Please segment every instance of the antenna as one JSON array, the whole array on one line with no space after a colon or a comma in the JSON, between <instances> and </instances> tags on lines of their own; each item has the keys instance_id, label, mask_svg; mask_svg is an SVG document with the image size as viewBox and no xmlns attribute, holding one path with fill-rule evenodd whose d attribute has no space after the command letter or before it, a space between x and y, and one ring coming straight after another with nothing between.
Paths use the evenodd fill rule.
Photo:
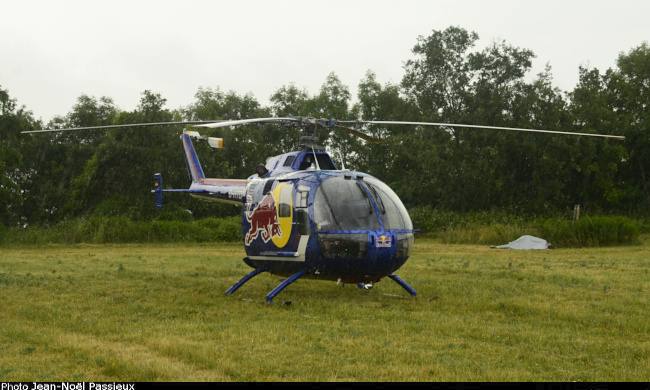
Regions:
<instances>
[{"instance_id":1,"label":"antenna","mask_svg":"<svg viewBox=\"0 0 650 390\"><path fill-rule=\"evenodd\" d=\"M340 149L338 149L337 148L336 153L338 153L340 161L341 161L341 165L342 169L343 170L347 169L345 167L344 160L340 151Z\"/></svg>"},{"instance_id":2,"label":"antenna","mask_svg":"<svg viewBox=\"0 0 650 390\"><path fill-rule=\"evenodd\" d=\"M315 153L315 151L313 145L312 146L312 151L316 165L317 170L321 170L319 165L317 157Z\"/></svg>"}]
</instances>

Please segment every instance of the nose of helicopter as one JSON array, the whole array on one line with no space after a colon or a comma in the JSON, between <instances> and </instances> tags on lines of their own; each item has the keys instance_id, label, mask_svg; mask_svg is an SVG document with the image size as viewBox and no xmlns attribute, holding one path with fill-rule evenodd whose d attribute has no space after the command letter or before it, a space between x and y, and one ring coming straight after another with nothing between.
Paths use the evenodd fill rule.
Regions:
<instances>
[{"instance_id":1,"label":"nose of helicopter","mask_svg":"<svg viewBox=\"0 0 650 390\"><path fill-rule=\"evenodd\" d=\"M398 269L409 257L414 232L409 215L398 197L387 185L368 175L347 173L323 180L315 193L313 208L314 216L313 220L322 256L342 280L355 281L378 280Z\"/></svg>"},{"instance_id":2,"label":"nose of helicopter","mask_svg":"<svg viewBox=\"0 0 650 390\"><path fill-rule=\"evenodd\" d=\"M390 258L394 256L396 252L396 242L395 235L388 232L378 232L369 234L370 242L370 249L374 251L376 255L379 259L383 259Z\"/></svg>"},{"instance_id":3,"label":"nose of helicopter","mask_svg":"<svg viewBox=\"0 0 650 390\"><path fill-rule=\"evenodd\" d=\"M410 256L410 252L413 244L413 233L399 233L388 231L378 231L369 234L369 259L374 259L378 262L385 262L394 264L397 262L404 261Z\"/></svg>"},{"instance_id":4,"label":"nose of helicopter","mask_svg":"<svg viewBox=\"0 0 650 390\"><path fill-rule=\"evenodd\" d=\"M335 277L347 282L356 282L376 281L394 272L408 259L413 243L413 234L394 232L382 230L375 230L362 233L326 233L318 234L318 239L321 252L328 265L328 271L323 272L323 276Z\"/></svg>"}]
</instances>

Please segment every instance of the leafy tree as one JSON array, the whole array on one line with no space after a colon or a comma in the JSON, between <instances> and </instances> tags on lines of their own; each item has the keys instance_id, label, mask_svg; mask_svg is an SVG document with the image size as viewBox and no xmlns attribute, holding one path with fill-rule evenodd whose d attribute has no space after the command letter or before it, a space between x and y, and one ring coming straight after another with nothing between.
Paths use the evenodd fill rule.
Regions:
<instances>
[{"instance_id":1,"label":"leafy tree","mask_svg":"<svg viewBox=\"0 0 650 390\"><path fill-rule=\"evenodd\" d=\"M0 227L13 225L17 223L25 223L21 218L23 202L22 201L24 192L22 188L25 173L21 168L23 157L21 151L23 142L20 132L33 129L34 120L31 113L23 107L17 108L16 100L11 98L8 92L0 87L0 204L4 205L0 209Z\"/></svg>"},{"instance_id":2,"label":"leafy tree","mask_svg":"<svg viewBox=\"0 0 650 390\"><path fill-rule=\"evenodd\" d=\"M566 188L571 176L567 172L570 168L570 158L575 155L571 150L571 143L578 140L560 135L537 134L514 132L497 132L500 158L499 165L494 168L500 172L498 176L503 206L509 205L516 210L527 210L531 212L550 212L567 205L572 202ZM570 116L567 110L567 104L563 94L558 88L553 86L550 65L530 83L519 81L514 84L512 93L513 97L504 118L504 124L515 127L564 131L572 130Z\"/></svg>"},{"instance_id":3,"label":"leafy tree","mask_svg":"<svg viewBox=\"0 0 650 390\"><path fill-rule=\"evenodd\" d=\"M351 95L348 86L344 85L336 74L333 72L327 76L325 81L320 88L320 92L311 99L308 105L311 115L318 118L330 118L338 120L345 120L352 119L351 113L349 112ZM320 137L321 143L330 149L337 157L339 153L344 160L351 158L358 150L360 143L359 139L343 131L334 129L322 131Z\"/></svg>"},{"instance_id":4,"label":"leafy tree","mask_svg":"<svg viewBox=\"0 0 650 390\"><path fill-rule=\"evenodd\" d=\"M225 119L234 120L251 118L265 114L268 115L268 111L261 108L259 103L251 93L241 96L233 91L225 93L218 88L213 89L200 87L195 95L195 102L181 110L186 120L212 120Z\"/></svg>"},{"instance_id":5,"label":"leafy tree","mask_svg":"<svg viewBox=\"0 0 650 390\"><path fill-rule=\"evenodd\" d=\"M516 126L514 110L525 83L523 77L530 70L533 53L529 50L516 48L498 41L480 52L469 52L478 39L478 35L457 27L450 27L444 31L433 31L429 37L419 37L413 51L416 58L406 62L405 68L406 72L402 84L405 95L417 108L424 121L495 126ZM504 190L508 190L504 176L505 161L501 151L509 144L516 144L518 137L489 130L464 129L460 126L451 126L440 130L430 130L421 134L413 133L414 160L422 166L420 183L410 183L411 188L419 188L423 191L414 190L414 198L423 202L457 210L486 209L505 205Z\"/></svg>"},{"instance_id":6,"label":"leafy tree","mask_svg":"<svg viewBox=\"0 0 650 390\"><path fill-rule=\"evenodd\" d=\"M429 37L418 37L418 43L413 47L412 51L416 58L406 62L405 67L406 72L402 82L402 86L406 94L415 104L418 108L423 120L434 122L451 122L460 120L467 111L467 99L470 93L470 83L471 79L469 57L468 51L478 39L478 35L474 32L470 33L459 27L450 27L444 31L433 31Z\"/></svg>"},{"instance_id":7,"label":"leafy tree","mask_svg":"<svg viewBox=\"0 0 650 390\"><path fill-rule=\"evenodd\" d=\"M380 178L398 191L398 195L402 197L408 196L407 184L417 180L418 173L420 168L412 158L414 153L408 149L410 136L422 130L411 126L387 125L375 125L366 126L365 133L384 142L380 144L367 142L360 142L358 153L350 158L349 165L357 170L369 173ZM357 101L352 110L360 119L390 121L415 121L419 116L415 108L401 95L400 86L388 83L383 87L376 79L376 73L367 70L366 77L359 82Z\"/></svg>"},{"instance_id":8,"label":"leafy tree","mask_svg":"<svg viewBox=\"0 0 650 390\"><path fill-rule=\"evenodd\" d=\"M23 185L25 193L25 218L32 223L53 223L71 214L71 210L82 209L82 205L75 204L73 182L82 174L87 161L91 159L99 145L106 137L106 131L83 131L37 134L27 137L31 142L24 145L23 152L27 157L24 163L25 180ZM69 114L64 117L56 117L48 124L47 128L65 128L110 125L118 112L111 98L103 97L99 99L85 95L81 95Z\"/></svg>"},{"instance_id":9,"label":"leafy tree","mask_svg":"<svg viewBox=\"0 0 650 390\"><path fill-rule=\"evenodd\" d=\"M135 218L152 217L154 210L153 199L142 195L149 193L152 187L153 173L166 166L174 163L178 166L184 164L182 159L169 152L172 140L177 139L173 134L179 135L180 129L164 126L160 128L137 127L112 129L107 131L102 141L94 150L92 157L88 159L81 174L74 179L71 200L67 211L77 214L98 213L106 215L128 215ZM166 101L160 94L144 91L137 109L132 112L120 112L114 117L113 124L125 124L172 121L175 114L171 111L164 109Z\"/></svg>"},{"instance_id":10,"label":"leafy tree","mask_svg":"<svg viewBox=\"0 0 650 390\"><path fill-rule=\"evenodd\" d=\"M276 116L311 116L317 118L328 118L340 120L351 119L350 106L351 95L347 86L343 84L337 75L333 72L327 76L318 93L311 98L306 90L300 90L293 84L279 88L271 97L271 109ZM325 130L320 132L319 138L321 144L341 152L343 156L349 156L358 145L358 141L350 135L342 131L333 131ZM295 133L291 137L294 146L300 133ZM284 143L284 151L291 149Z\"/></svg>"},{"instance_id":11,"label":"leafy tree","mask_svg":"<svg viewBox=\"0 0 650 390\"><path fill-rule=\"evenodd\" d=\"M607 92L611 95L612 110L616 112L618 119L618 127L626 137L625 146L628 154L628 158L621 174L626 183L631 183L630 191L635 193L634 199L630 199L633 203L644 204L647 211L650 207L650 115L649 111L650 103L650 47L646 41L629 52L620 54L617 61L617 69L610 73L611 77Z\"/></svg>"},{"instance_id":12,"label":"leafy tree","mask_svg":"<svg viewBox=\"0 0 650 390\"><path fill-rule=\"evenodd\" d=\"M620 179L620 169L622 161L626 159L626 153L623 145L620 141L590 140L572 140L572 152L569 156L572 169L569 173L570 181L567 186L575 203L590 204L597 209L620 205L630 193L621 186L623 183ZM571 99L570 108L574 123L574 130L578 131L615 133L619 127L619 118L612 105L612 97L609 91L613 73L610 69L605 74L601 74L598 69L588 69L581 67L579 83L569 95Z\"/></svg>"},{"instance_id":13,"label":"leafy tree","mask_svg":"<svg viewBox=\"0 0 650 390\"><path fill-rule=\"evenodd\" d=\"M200 157L205 173L216 177L239 178L246 178L254 173L256 165L263 162L271 155L280 153L283 145L293 143L285 137L286 132L276 126L261 126L253 125L249 126L224 127L213 130L206 130L201 132L210 132L210 136L217 136L224 139L224 146L222 150L202 154ZM234 92L224 93L218 89L208 89L200 88L195 96L196 101L183 110L185 117L190 120L216 120L225 119L234 120L261 117L271 117L269 109L263 108L251 93L241 96ZM198 149L203 145L194 145Z\"/></svg>"},{"instance_id":14,"label":"leafy tree","mask_svg":"<svg viewBox=\"0 0 650 390\"><path fill-rule=\"evenodd\" d=\"M308 106L311 115L318 118L325 118L348 119L348 114L350 100L351 96L348 87L342 83L338 76L332 71L326 78L325 82L322 85L319 93L310 100Z\"/></svg>"},{"instance_id":15,"label":"leafy tree","mask_svg":"<svg viewBox=\"0 0 650 390\"><path fill-rule=\"evenodd\" d=\"M270 107L263 107L251 93L243 95L217 88L199 88L192 103L175 111L166 108L167 101L160 94L144 91L137 109L130 112L118 110L110 98L81 95L67 116L55 117L46 127L59 128L186 120L213 120L281 116L313 116L318 118L420 121L625 134L626 143L581 137L555 136L447 126L442 128L386 125L369 125L363 130L385 143L373 144L336 129L321 132L321 143L333 151L340 151L348 168L371 173L389 184L409 206L428 205L455 211L482 210L496 207L528 212L561 210L578 203L592 210L616 210L630 213L650 210L650 148L648 107L650 83L650 49L647 42L618 57L617 68L602 73L595 69L579 68L580 82L569 94L554 88L550 65L530 82L523 79L530 70L534 52L497 40L481 51L474 49L479 35L456 26L417 39L400 85L381 85L371 70L360 80L356 104L352 105L350 90L335 73L329 73L317 94L312 95L292 83L278 88L270 98ZM25 108L19 108L6 90L0 90L0 202L8 206L0 210L0 224L9 225L28 223L54 223L68 217L94 213L146 219L174 217L192 218L185 210L192 210L194 217L232 215L241 211L230 206L200 203L184 195L167 204L172 213L157 213L150 193L153 173L163 173L165 188L183 188L189 184L179 137L183 127L171 126L156 128L133 127L99 131L69 132L21 136L19 131L42 127ZM194 143L206 174L213 177L244 178L253 174L255 166L269 157L292 150L301 134L273 125L252 125L198 130L203 134L225 138L223 150L211 150L206 144Z\"/></svg>"},{"instance_id":16,"label":"leafy tree","mask_svg":"<svg viewBox=\"0 0 650 390\"><path fill-rule=\"evenodd\" d=\"M434 31L427 37L420 36L412 50L416 58L407 61L405 65L405 75L402 81L402 88L409 101L417 107L421 120L432 122L457 123L466 123L471 94L471 82L472 78L468 50L473 47L479 36L458 27L450 27L444 31ZM461 140L460 127L441 129L421 130L412 134L407 149L412 151L412 162L419 167L412 172L417 172L410 183L402 183L401 187L409 189L414 193L409 197L414 202L454 208L466 203L463 182L468 182L462 177L469 173L461 165L465 162L460 151ZM450 143L454 139L457 146L452 150Z\"/></svg>"},{"instance_id":17,"label":"leafy tree","mask_svg":"<svg viewBox=\"0 0 650 390\"><path fill-rule=\"evenodd\" d=\"M309 111L310 107L310 100L308 92L304 89L300 90L292 83L287 86L280 87L270 98L272 113L277 117L300 116L307 116L311 114Z\"/></svg>"}]
</instances>

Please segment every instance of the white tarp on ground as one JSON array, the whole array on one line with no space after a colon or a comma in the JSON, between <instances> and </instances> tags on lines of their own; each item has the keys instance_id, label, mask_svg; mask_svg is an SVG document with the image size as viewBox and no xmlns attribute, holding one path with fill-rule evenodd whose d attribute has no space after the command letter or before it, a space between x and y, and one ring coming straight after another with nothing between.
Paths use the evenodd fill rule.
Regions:
<instances>
[{"instance_id":1,"label":"white tarp on ground","mask_svg":"<svg viewBox=\"0 0 650 390\"><path fill-rule=\"evenodd\" d=\"M524 235L516 240L509 243L505 245L496 246L496 248L503 249L532 250L543 250L548 249L549 246L547 241L543 239L528 235Z\"/></svg>"}]
</instances>

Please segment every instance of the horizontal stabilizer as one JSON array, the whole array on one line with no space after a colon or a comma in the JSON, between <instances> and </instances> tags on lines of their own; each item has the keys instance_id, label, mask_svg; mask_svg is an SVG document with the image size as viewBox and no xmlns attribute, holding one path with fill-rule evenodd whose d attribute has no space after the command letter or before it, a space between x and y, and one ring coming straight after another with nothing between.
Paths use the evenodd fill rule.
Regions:
<instances>
[{"instance_id":1,"label":"horizontal stabilizer","mask_svg":"<svg viewBox=\"0 0 650 390\"><path fill-rule=\"evenodd\" d=\"M223 146L223 138L209 137L208 136L207 141L210 147L215 148L222 148Z\"/></svg>"},{"instance_id":2,"label":"horizontal stabilizer","mask_svg":"<svg viewBox=\"0 0 650 390\"><path fill-rule=\"evenodd\" d=\"M162 174L158 173L154 175L154 189L150 192L154 193L155 198L155 202L156 208L161 209L163 208L163 193L190 193L199 194L214 195L212 192L204 189L166 189L166 190L162 188Z\"/></svg>"}]
</instances>

